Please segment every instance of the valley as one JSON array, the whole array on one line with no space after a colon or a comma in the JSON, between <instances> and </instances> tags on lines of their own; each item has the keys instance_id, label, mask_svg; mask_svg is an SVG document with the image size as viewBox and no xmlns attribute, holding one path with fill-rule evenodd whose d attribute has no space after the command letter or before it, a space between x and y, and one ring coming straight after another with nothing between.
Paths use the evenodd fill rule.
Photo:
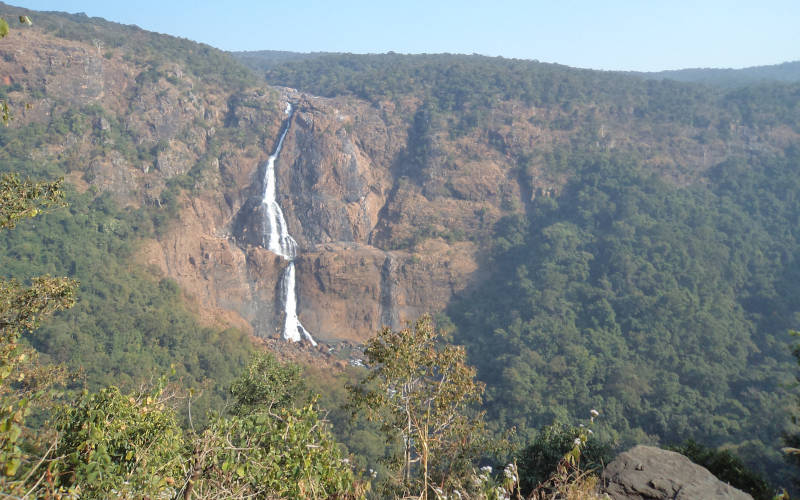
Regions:
<instances>
[{"instance_id":1,"label":"valley","mask_svg":"<svg viewBox=\"0 0 800 500\"><path fill-rule=\"evenodd\" d=\"M334 430L363 465L374 466L381 451L374 427L344 422L342 387L366 373L364 346L384 327L398 331L429 313L448 344L460 345L486 391L481 409L493 436L515 427L518 444L532 443L549 424L575 422L597 407L603 416L595 427L616 450L637 444L678 445L690 438L716 449L731 450L775 484L791 472L780 451L784 437L796 435L792 420L796 368L790 331L800 329L800 87L791 64L736 73L691 71L650 75L581 69L535 61L449 54L226 53L206 45L80 15L29 11L0 3L3 16L35 16L34 26L13 29L0 43L0 95L14 115L0 133L0 169L41 180L64 178L68 206L19 225L0 244L3 277L24 280L36 274L64 275L81 281L76 308L56 314L26 340L45 360L84 369L82 384L94 390L112 383L128 390L171 369L184 386L202 394L196 412L225 408L230 386L253 351L269 351L303 366L331 413Z\"/></svg>"}]
</instances>

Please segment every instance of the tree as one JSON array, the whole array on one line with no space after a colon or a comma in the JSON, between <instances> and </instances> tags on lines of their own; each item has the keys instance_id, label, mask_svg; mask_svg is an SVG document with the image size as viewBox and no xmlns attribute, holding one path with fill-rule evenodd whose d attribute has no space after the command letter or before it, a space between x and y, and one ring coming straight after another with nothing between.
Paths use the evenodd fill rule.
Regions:
<instances>
[{"instance_id":1,"label":"tree","mask_svg":"<svg viewBox=\"0 0 800 500\"><path fill-rule=\"evenodd\" d=\"M434 327L432 318L425 314L413 326L396 332L386 327L375 337L368 341L365 351L371 372L358 384L349 387L353 408L365 410L369 419L380 421L388 443L402 443L402 458L395 461L397 468L396 485L407 494L413 489L419 491L420 498L427 499L429 489L437 482L440 487L449 482L458 481L458 474L467 470L479 447L478 440L483 434L482 414L470 414L470 405L480 403L484 385L475 381L475 369L466 364L463 347L436 345L439 334Z\"/></svg>"},{"instance_id":2,"label":"tree","mask_svg":"<svg viewBox=\"0 0 800 500\"><path fill-rule=\"evenodd\" d=\"M275 410L292 407L308 394L305 382L302 378L300 367L292 363L280 363L271 353L261 352L255 354L247 369L233 383L230 391L234 401L231 413L235 415L246 415L260 409L267 410Z\"/></svg>"},{"instance_id":3,"label":"tree","mask_svg":"<svg viewBox=\"0 0 800 500\"><path fill-rule=\"evenodd\" d=\"M281 363L268 353L257 353L245 371L230 387L234 402L229 416L215 416L207 429L194 438L192 457L182 491L183 499L273 498L353 499L364 495L354 476L348 460L344 458L325 421L320 416L314 400L310 400L298 366L290 363Z\"/></svg>"},{"instance_id":4,"label":"tree","mask_svg":"<svg viewBox=\"0 0 800 500\"><path fill-rule=\"evenodd\" d=\"M36 354L20 346L19 341L21 335L36 328L42 319L53 312L71 307L74 303L77 284L74 280L43 276L31 279L31 285L27 287L12 279L0 278L0 483L5 491L12 491L21 486L21 482L15 479L19 466L29 457L21 448L20 441L32 403L43 397L43 388L33 386L33 390L25 390L19 386L29 372L25 367ZM18 220L36 215L49 208L64 205L59 181L52 183L34 183L28 180L22 182L15 174L4 174L0 180L0 229L13 229ZM33 473L35 469L27 472L29 478Z\"/></svg>"},{"instance_id":5,"label":"tree","mask_svg":"<svg viewBox=\"0 0 800 500\"><path fill-rule=\"evenodd\" d=\"M154 391L143 391L125 395L113 386L92 394L87 393L71 405L62 408L55 421L60 437L54 452L59 458L51 462L49 469L53 485L79 491L82 498L159 498L174 491L176 484L183 474L183 434L174 411L168 405L164 393L164 377Z\"/></svg>"},{"instance_id":6,"label":"tree","mask_svg":"<svg viewBox=\"0 0 800 500\"><path fill-rule=\"evenodd\" d=\"M182 493L184 499L267 498L349 499L361 497L360 486L356 481L347 460L343 457L326 424L312 402L300 408L281 408L274 412L260 409L246 415L214 418L208 429L195 439L192 464Z\"/></svg>"},{"instance_id":7,"label":"tree","mask_svg":"<svg viewBox=\"0 0 800 500\"><path fill-rule=\"evenodd\" d=\"M12 229L16 226L16 222L21 219L33 217L50 208L61 207L65 206L63 192L61 187L63 179L52 182L41 182L35 183L29 180L21 180L17 174L11 174L5 173L0 180L0 229Z\"/></svg>"},{"instance_id":8,"label":"tree","mask_svg":"<svg viewBox=\"0 0 800 500\"><path fill-rule=\"evenodd\" d=\"M794 432L790 433L786 433L783 437L784 444L786 445L783 449L787 461L797 468L800 467L800 432ZM792 353L800 364L800 344L796 344L793 348ZM792 422L797 426L800 422L800 416L796 412L792 417ZM793 330L789 332L795 338L800 337L800 332ZM800 476L795 474L794 481L795 485L800 485ZM800 382L800 374L796 377Z\"/></svg>"},{"instance_id":9,"label":"tree","mask_svg":"<svg viewBox=\"0 0 800 500\"><path fill-rule=\"evenodd\" d=\"M579 460L582 460L581 468L586 472L597 471L612 458L610 445L595 438L591 438L585 427L577 427L560 423L555 423L540 430L536 438L522 450L518 459L520 485L521 491L524 495L528 495L538 486L552 477L557 473L557 467L567 459L573 457L572 465L577 467Z\"/></svg>"}]
</instances>

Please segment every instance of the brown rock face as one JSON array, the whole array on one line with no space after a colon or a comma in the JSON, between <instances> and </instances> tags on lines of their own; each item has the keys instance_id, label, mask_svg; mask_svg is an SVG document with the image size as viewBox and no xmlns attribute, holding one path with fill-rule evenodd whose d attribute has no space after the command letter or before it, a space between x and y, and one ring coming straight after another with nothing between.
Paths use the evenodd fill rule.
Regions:
<instances>
[{"instance_id":1,"label":"brown rock face","mask_svg":"<svg viewBox=\"0 0 800 500\"><path fill-rule=\"evenodd\" d=\"M770 151L798 139L798 132L779 127L762 131L731 125L731 140L700 141L693 126L675 123L670 134L655 133L649 121L637 118L632 108L585 106L567 112L559 104L542 109L511 100L494 103L483 125L454 134L459 116L432 112L413 94L373 104L354 98L323 99L284 88L231 90L171 61L151 60L124 49L55 38L36 27L11 31L0 46L6 97L15 115L11 128L38 125L57 132L24 152L35 160L59 165L82 191L92 189L112 193L122 205L177 208L178 218L141 249L141 260L177 280L207 322L239 325L263 337L276 335L283 322L278 281L286 262L263 248L264 230L262 199L265 163L285 126L289 127L276 168L277 199L285 215L289 232L298 242L297 273L298 316L318 339L362 341L384 325L397 327L425 312L441 312L454 296L481 281L477 272L482 243L501 216L522 212L535 196L557 193L567 174L548 166L548 155L579 137L594 137L596 150L646 151L645 162L681 184L695 181L706 168L738 151ZM563 117L586 126L548 127ZM290 119L283 113L287 101L296 109Z\"/></svg>"},{"instance_id":2,"label":"brown rock face","mask_svg":"<svg viewBox=\"0 0 800 500\"><path fill-rule=\"evenodd\" d=\"M477 268L477 245L466 241L447 243L439 238L427 239L407 250L389 250L371 244L379 226L389 214L386 207L396 182L392 165L402 153L403 141L395 141L404 133L379 118L377 110L357 101L318 99L284 90L283 97L294 104L296 111L284 125L289 127L280 156L276 163L277 198L285 215L290 234L298 241L297 276L298 312L301 320L316 338L328 341L345 340L362 341L383 326L399 327L423 313L442 311L454 295L466 288ZM265 166L263 162L255 171L248 191L251 195L242 205L232 223L234 239L244 248L262 247L265 236L264 208L261 202ZM280 325L282 304L276 304L273 325ZM256 327L256 334L270 335L275 331Z\"/></svg>"},{"instance_id":3,"label":"brown rock face","mask_svg":"<svg viewBox=\"0 0 800 500\"><path fill-rule=\"evenodd\" d=\"M208 320L241 326L261 337L279 336L283 322L279 280L287 262L264 248L263 180L267 157L273 152L282 127L289 127L280 156L276 163L277 198L286 218L290 234L298 241L297 274L298 315L303 323L318 340L361 342L383 326L400 327L424 313L442 311L455 294L472 284L477 267L478 245L469 241L448 241L430 234L403 249L391 250L395 228L414 234L404 221L389 224L393 216L387 205L412 197L420 197L421 188L408 181L398 190L396 164L402 156L407 134L401 121L393 125L378 117L379 111L359 101L318 99L281 88L279 97L251 94L230 99L234 103L248 103L231 111L239 126L251 127L261 123L278 124L271 140L265 138L257 155L228 150L218 157L203 178L204 191L181 201L180 220L157 242L152 242L142 251L143 259L177 280L198 305L197 311ZM433 213L452 222L472 218L473 210L467 210L468 216L460 215L462 205L449 206L423 198L412 205L421 218ZM296 110L289 121L271 101L292 101ZM172 171L171 167L157 169L162 176ZM158 155L169 166L169 155Z\"/></svg>"},{"instance_id":4,"label":"brown rock face","mask_svg":"<svg viewBox=\"0 0 800 500\"><path fill-rule=\"evenodd\" d=\"M664 500L668 499L683 500L707 499L732 500L752 500L751 496L719 480L704 468L691 462L688 458L678 453L647 446L639 445L621 454L604 469L603 476L604 491L615 500Z\"/></svg>"},{"instance_id":5,"label":"brown rock face","mask_svg":"<svg viewBox=\"0 0 800 500\"><path fill-rule=\"evenodd\" d=\"M338 241L366 243L379 218L378 214L394 181L383 158L373 158L359 146L360 139L353 127L354 116L366 116L364 123L358 127L358 133L372 140L387 142L385 129L367 108L344 110L321 103L318 99L303 99L299 103L281 159L278 182L282 196L279 201L286 212L292 215L289 222L290 231L301 246Z\"/></svg>"},{"instance_id":6,"label":"brown rock face","mask_svg":"<svg viewBox=\"0 0 800 500\"><path fill-rule=\"evenodd\" d=\"M425 313L444 309L454 294L462 291L477 268L474 245L466 243L451 246L444 243L431 241L421 252L385 251L367 245L338 243L319 245L300 255L297 260L299 302L302 307L304 325L323 340L346 339L356 341L364 340L364 332L374 332L384 326L399 327Z\"/></svg>"},{"instance_id":7,"label":"brown rock face","mask_svg":"<svg viewBox=\"0 0 800 500\"><path fill-rule=\"evenodd\" d=\"M161 268L162 272L178 281L186 292L198 305L197 312L206 322L214 324L229 324L251 332L267 333L276 330L271 320L278 314L276 289L279 276L286 264L281 258L260 247L241 248L230 236L208 234L215 226L211 212L215 211L200 198L190 200L186 199L180 222L173 227L168 237L158 241L152 240L142 249L141 258L145 263Z\"/></svg>"}]
</instances>

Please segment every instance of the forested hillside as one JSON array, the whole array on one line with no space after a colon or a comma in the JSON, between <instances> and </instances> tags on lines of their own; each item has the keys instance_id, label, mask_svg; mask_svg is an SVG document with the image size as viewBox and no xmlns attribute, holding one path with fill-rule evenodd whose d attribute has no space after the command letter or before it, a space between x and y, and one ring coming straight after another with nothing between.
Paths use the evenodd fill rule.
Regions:
<instances>
[{"instance_id":1,"label":"forested hillside","mask_svg":"<svg viewBox=\"0 0 800 500\"><path fill-rule=\"evenodd\" d=\"M796 327L800 305L797 298L800 271L796 258L800 243L795 222L798 216L798 149L792 149L784 156L729 161L713 168L708 177L709 184L679 188L664 182L632 158L598 154L568 160L578 171L557 197L537 199L527 217L509 217L497 225L491 264L493 280L452 307L457 342L468 345L490 389L489 413L503 424L534 428L591 408L604 409L603 431L627 441L678 443L690 436L716 446L727 445L752 458L763 453L779 464L779 439L792 401L785 391L795 372L789 360L788 330Z\"/></svg>"},{"instance_id":2,"label":"forested hillside","mask_svg":"<svg viewBox=\"0 0 800 500\"><path fill-rule=\"evenodd\" d=\"M181 193L192 188L207 167L215 144L199 144L191 125L204 132L208 124L184 123L186 116L169 108L177 94L186 95L188 85L213 95L222 85L239 88L258 79L219 50L191 42L83 16L36 12L36 27L15 27L0 43L5 56L0 97L8 103L12 120L0 129L0 173L14 172L40 180L55 180L66 175L66 207L32 221L25 221L0 240L0 266L3 276L25 281L37 275L69 276L79 281L77 306L56 316L26 339L48 362L61 363L80 371L78 387L96 389L112 383L128 391L173 369L180 382L204 395L197 403L202 420L205 409L223 407L229 383L244 366L253 349L247 332L198 318L177 283L156 269L145 267L137 256L144 243L166 233L177 218ZM173 148L179 149L184 158L200 160L181 171L163 172L173 167ZM3 17L35 13L2 4ZM35 73L45 63L49 70L27 80L20 74ZM142 183L135 179L151 169L156 173ZM42 44L41 31L54 36ZM154 110L152 98L158 99L161 109ZM139 71L133 75L126 74L128 66Z\"/></svg>"},{"instance_id":3,"label":"forested hillside","mask_svg":"<svg viewBox=\"0 0 800 500\"><path fill-rule=\"evenodd\" d=\"M534 62L451 55L407 56L389 54L372 56L334 55L270 66L265 72L267 80L328 96L353 95L377 103L414 96L424 102L426 132L438 126L454 137L464 134L482 137L510 157L530 184L531 196L517 212L498 221L485 244L490 256L483 269L487 277L475 290L456 299L447 311L454 324L454 342L465 345L488 388L487 409L498 430L515 424L524 434L556 421L572 421L592 408L603 408L603 431L618 441L676 443L691 437L711 445L731 447L774 478L782 476L781 435L787 428L792 399L787 390L793 379L788 330L797 328L800 315L797 221L800 216L799 181L800 84L770 84L727 91L668 81L642 81L627 75L579 70ZM520 139L526 127L512 111L504 128L496 116L507 102L547 111L529 119L546 129L571 131L569 140L529 150ZM616 136L652 131L640 144L609 139L616 127ZM703 149L703 159L682 156L693 143ZM781 139L757 146L751 141L780 131ZM536 183L543 179L557 180L549 190ZM446 148L438 135L433 148Z\"/></svg>"},{"instance_id":4,"label":"forested hillside","mask_svg":"<svg viewBox=\"0 0 800 500\"><path fill-rule=\"evenodd\" d=\"M124 25L96 17L89 18L85 13L71 14L64 12L51 12L35 11L17 7L0 2L3 15L12 18L22 15L35 17L35 26L47 33L61 39L82 42L95 46L101 54L108 58L116 50L123 52L129 60L149 66L149 71L145 73L151 79L158 76L159 66L164 63L180 64L182 68L204 84L211 85L224 85L230 88L241 88L259 83L257 77L222 51L207 45L176 37L150 32L133 25Z\"/></svg>"},{"instance_id":5,"label":"forested hillside","mask_svg":"<svg viewBox=\"0 0 800 500\"><path fill-rule=\"evenodd\" d=\"M47 274L68 276L79 281L78 303L75 307L56 316L27 338L32 346L46 355L45 360L80 369L88 387L95 389L112 383L128 390L169 371L171 365L184 386L207 392L198 405L200 415L210 407L221 408L227 396L226 388L244 366L252 350L250 340L240 331L200 325L196 317L188 310L176 282L138 266L132 258L136 248L152 229L152 223L142 211L121 211L107 194L98 197L69 190L67 200L70 207L20 225L4 237L0 246L0 265L6 275L22 278Z\"/></svg>"},{"instance_id":6,"label":"forested hillside","mask_svg":"<svg viewBox=\"0 0 800 500\"><path fill-rule=\"evenodd\" d=\"M422 359L436 381L440 354L457 372L473 403L480 401L482 385L473 383L471 364L487 390L480 406L455 399L463 447L451 462L444 438L431 473L466 481L480 460L511 460L463 437L498 437L514 426L519 446L587 438L586 432L572 427L596 409L600 451L636 443L680 444L689 439L735 452L779 486L788 473L780 450L782 434L792 431L794 363L788 331L800 326L800 83L762 83L728 88L519 60L460 55L242 53L231 56L208 46L80 15L32 12L0 4L2 16L32 15L36 22L0 39L0 97L13 111L9 126L0 128L0 173L17 172L41 181L65 177L67 206L21 223L0 241L1 277L23 281L46 273L80 280L76 304L21 337L48 362L62 362L82 375L67 387L67 398L89 390L60 415L61 429L78 434L91 408L128 415L152 411L169 478L203 476L205 487L262 488L266 480L290 497L307 486L264 471L300 473L305 443L322 453L311 484L357 492L383 453L396 459L382 469L376 485L401 461L399 433L381 441L376 426L351 419L341 378L379 377L392 351L415 334L425 342ZM285 318L279 293L286 261L267 249L262 212L267 159L280 142L283 149L274 166L278 200L297 244L297 314L322 346L294 345L280 351L310 364L314 387L365 476L355 479L302 386L298 369L261 357L242 373L254 346L275 345ZM299 429L290 465L261 470L290 422ZM132 392L172 372L171 383L195 398L192 421L186 405L163 402L164 389ZM403 330L423 312L433 312L448 341L467 350L443 349L426 318ZM360 400L387 404L386 395L363 386ZM410 491L412 453L407 449L405 479L392 491ZM205 452L220 466L203 469L195 459ZM236 446L261 453L248 465ZM67 468L58 473L64 485L78 477ZM383 324L383 340L362 348ZM481 434L480 410L485 410L487 434ZM153 491L179 491L163 481ZM150 474L138 469L136 479L146 483ZM120 486L103 483L97 494Z\"/></svg>"},{"instance_id":7,"label":"forested hillside","mask_svg":"<svg viewBox=\"0 0 800 500\"><path fill-rule=\"evenodd\" d=\"M736 69L698 68L645 73L633 73L646 78L661 79L669 79L677 81L692 82L729 88L741 87L752 85L778 82L789 83L800 81L800 61L795 61L767 66L760 66Z\"/></svg>"},{"instance_id":8,"label":"forested hillside","mask_svg":"<svg viewBox=\"0 0 800 500\"><path fill-rule=\"evenodd\" d=\"M465 113L462 124L467 126L478 120L482 126L491 106L507 101L519 101L530 107L558 107L573 114L587 105L600 116L606 113L623 113L655 123L687 124L705 130L711 125L731 125L725 119L744 125L765 120L770 124L788 122L796 124L796 100L783 98L797 94L797 87L774 85L762 90L758 88L727 92L665 80L644 81L623 73L583 70L533 61L448 54L411 56L398 54L364 55L331 54L318 56L307 60L293 60L267 68L264 74L269 82L294 87L325 96L353 95L375 102L413 94L428 101L437 110ZM257 57L236 54L239 59L257 69ZM749 114L757 110L772 116L757 118ZM587 123L561 124L561 126L586 126Z\"/></svg>"}]
</instances>

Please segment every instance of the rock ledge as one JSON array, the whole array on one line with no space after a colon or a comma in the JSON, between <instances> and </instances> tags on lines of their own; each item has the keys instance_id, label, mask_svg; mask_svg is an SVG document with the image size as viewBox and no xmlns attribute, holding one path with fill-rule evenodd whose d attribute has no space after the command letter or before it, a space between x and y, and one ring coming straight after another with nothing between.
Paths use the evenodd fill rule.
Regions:
<instances>
[{"instance_id":1,"label":"rock ledge","mask_svg":"<svg viewBox=\"0 0 800 500\"><path fill-rule=\"evenodd\" d=\"M686 457L678 453L649 446L638 445L620 455L605 468L602 477L603 491L616 500L651 500L671 499L678 500L713 499L752 500L750 495L719 480L706 469L692 462Z\"/></svg>"}]
</instances>

